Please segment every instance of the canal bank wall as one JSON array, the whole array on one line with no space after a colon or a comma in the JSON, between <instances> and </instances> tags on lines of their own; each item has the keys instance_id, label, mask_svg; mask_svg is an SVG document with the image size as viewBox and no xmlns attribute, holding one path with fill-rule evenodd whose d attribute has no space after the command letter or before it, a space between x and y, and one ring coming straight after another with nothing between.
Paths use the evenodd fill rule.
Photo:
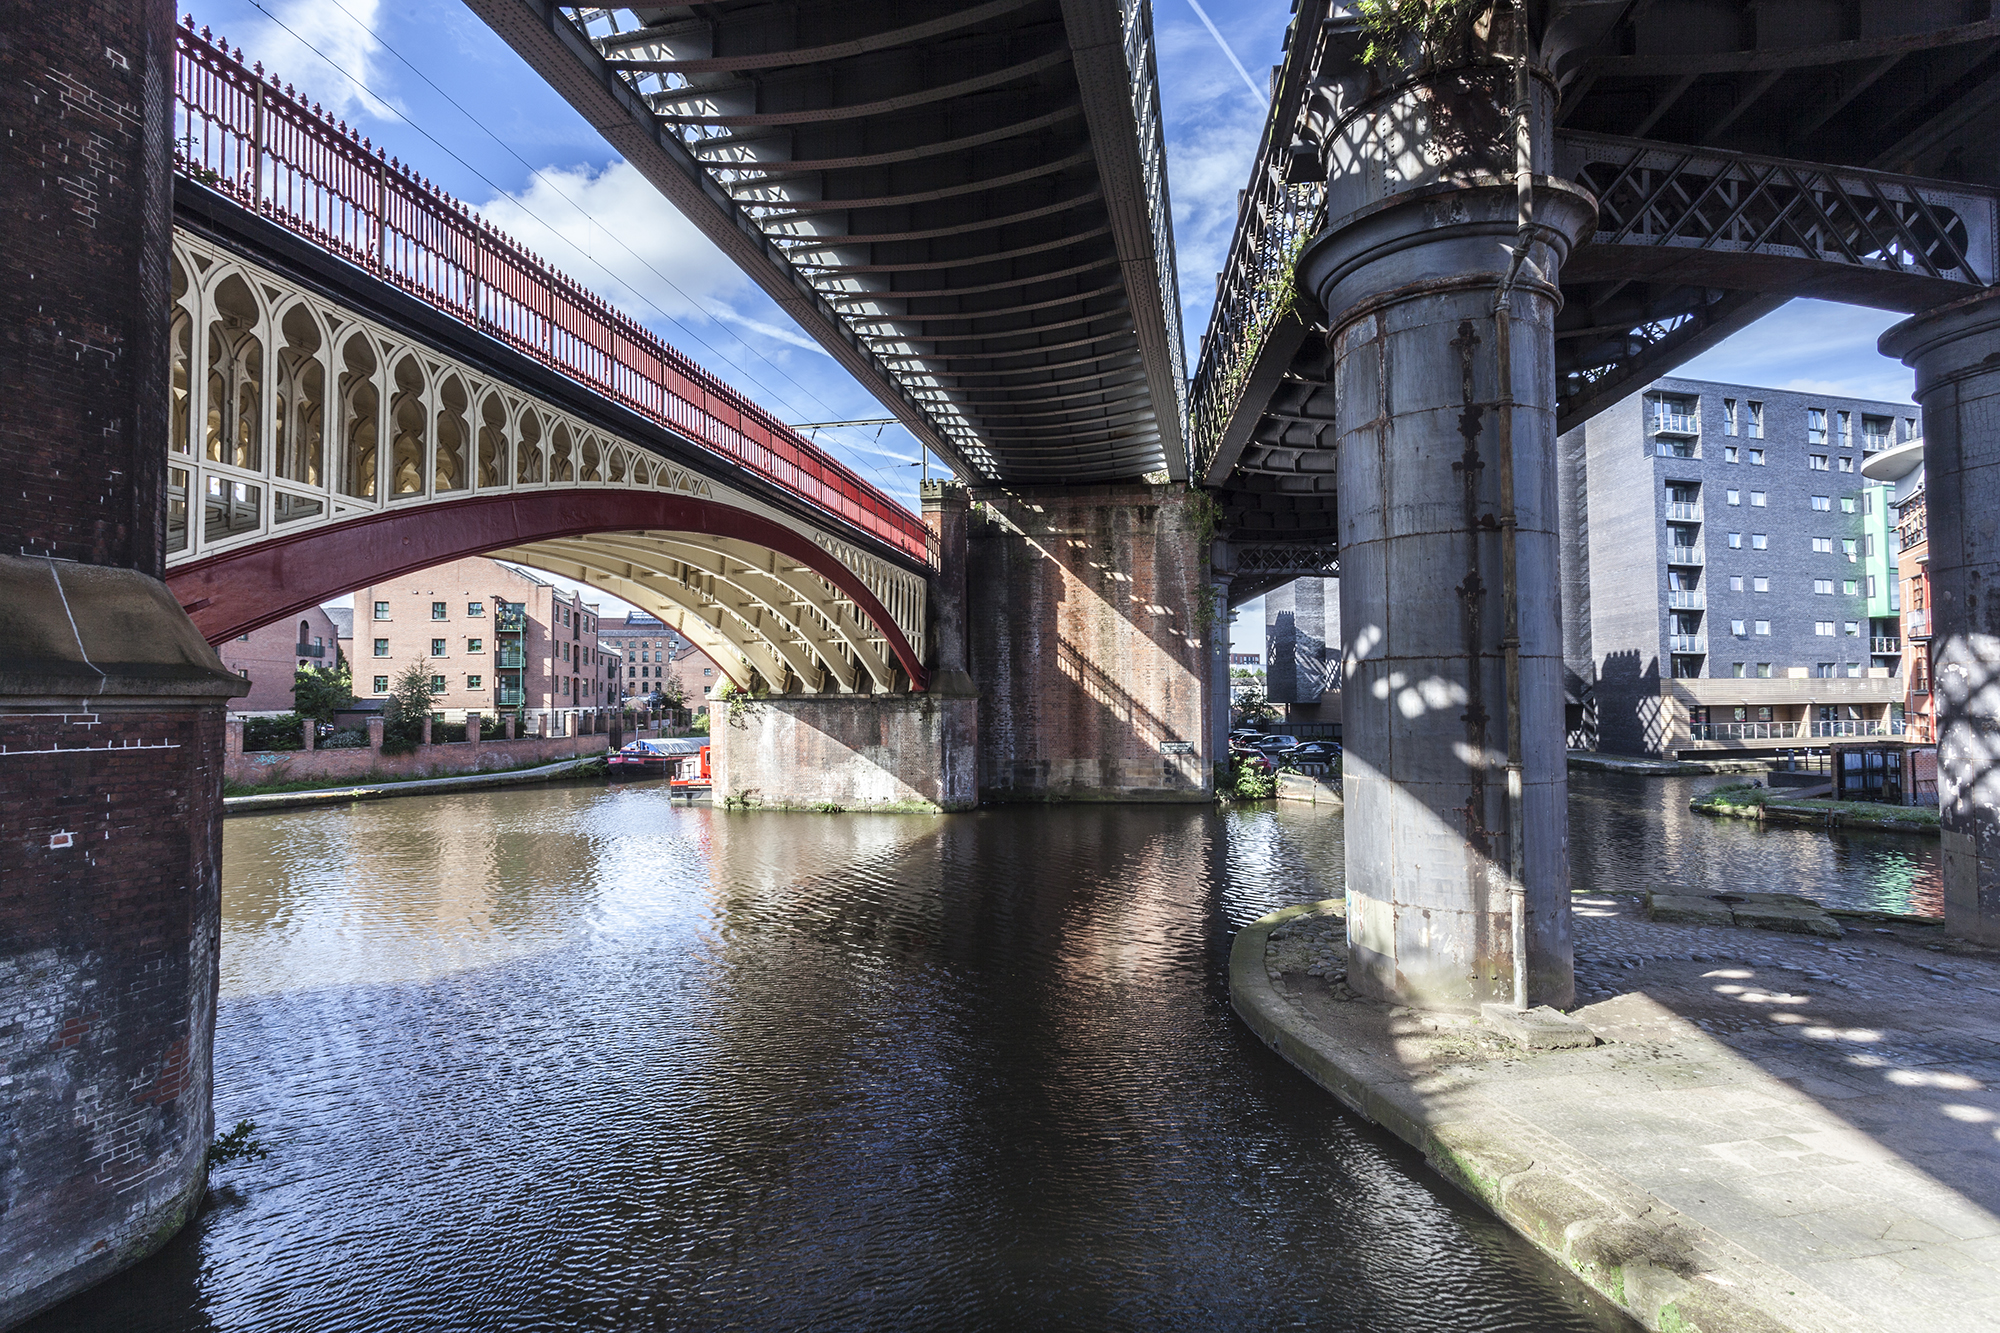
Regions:
<instances>
[{"instance_id":1,"label":"canal bank wall","mask_svg":"<svg viewBox=\"0 0 2000 1333\"><path fill-rule=\"evenodd\" d=\"M1610 896L1578 898L1578 992L1597 999L1574 1012L1599 1042L1589 1049L1521 1051L1475 1018L1374 1004L1345 986L1342 903L1299 904L1239 931L1229 959L1232 1007L1265 1044L1351 1109L1417 1148L1433 1169L1647 1329L1742 1333L1993 1328L1992 1260L2000 1241L2000 1168L1990 1138L2000 1101L1982 1089L1980 1055L2000 1039L2000 952L1962 947L1949 954L1877 937L1846 945L1760 931L1648 923L1634 903Z\"/></svg>"},{"instance_id":2,"label":"canal bank wall","mask_svg":"<svg viewBox=\"0 0 2000 1333\"><path fill-rule=\"evenodd\" d=\"M224 781L244 787L318 779L330 784L361 784L385 779L470 774L600 755L608 750L606 734L585 734L561 737L471 741L417 746L411 753L392 755L368 748L233 753L226 756Z\"/></svg>"}]
</instances>

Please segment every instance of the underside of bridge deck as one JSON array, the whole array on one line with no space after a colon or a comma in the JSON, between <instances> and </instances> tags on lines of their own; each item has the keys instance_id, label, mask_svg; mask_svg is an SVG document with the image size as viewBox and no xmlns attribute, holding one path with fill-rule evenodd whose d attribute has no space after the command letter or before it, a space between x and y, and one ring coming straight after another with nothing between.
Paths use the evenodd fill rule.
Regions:
<instances>
[{"instance_id":1,"label":"underside of bridge deck","mask_svg":"<svg viewBox=\"0 0 2000 1333\"><path fill-rule=\"evenodd\" d=\"M891 0L862 6L838 0L776 5L760 0L586 8L533 0L469 0L475 10L737 263L969 483L1089 482L1187 475L1181 429L1182 362L1149 8L1111 0Z\"/></svg>"}]
</instances>

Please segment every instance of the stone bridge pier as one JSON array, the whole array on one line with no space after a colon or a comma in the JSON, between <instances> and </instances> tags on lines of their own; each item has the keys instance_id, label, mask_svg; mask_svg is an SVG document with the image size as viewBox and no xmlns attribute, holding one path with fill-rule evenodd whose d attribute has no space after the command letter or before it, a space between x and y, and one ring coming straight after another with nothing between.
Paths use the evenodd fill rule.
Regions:
<instances>
[{"instance_id":1,"label":"stone bridge pier","mask_svg":"<svg viewBox=\"0 0 2000 1333\"><path fill-rule=\"evenodd\" d=\"M193 1213L204 1191L206 1150L212 1136L211 1051L216 1002L221 785L225 702L249 687L225 669L163 584L168 363L173 7L162 0L101 0L33 10L15 4L0 55L0 199L0 465L12 483L0 516L0 1107L0 1327L9 1327L159 1248Z\"/></svg>"},{"instance_id":2,"label":"stone bridge pier","mask_svg":"<svg viewBox=\"0 0 2000 1333\"><path fill-rule=\"evenodd\" d=\"M1884 333L1879 349L1902 360L1916 371L1916 396L1922 407L1933 626L1932 665L1938 712L1939 786L1946 924L1951 934L2000 946L2000 288L1982 293L1915 316Z\"/></svg>"},{"instance_id":3,"label":"stone bridge pier","mask_svg":"<svg viewBox=\"0 0 2000 1333\"><path fill-rule=\"evenodd\" d=\"M1381 94L1360 86L1329 140L1328 226L1300 258L1298 280L1326 310L1337 389L1340 621L1346 642L1344 724L1350 977L1359 989L1398 1002L1464 1009L1513 997L1512 885L1525 888L1527 995L1530 1004L1566 1004L1572 997L1560 631L1553 327L1561 263L1596 215L1590 196L1561 180L1535 175L1528 251L1499 316L1495 298L1519 236L1508 73L1489 64L1439 72ZM1552 93L1536 80L1530 121L1537 158L1548 153Z\"/></svg>"},{"instance_id":4,"label":"stone bridge pier","mask_svg":"<svg viewBox=\"0 0 2000 1333\"><path fill-rule=\"evenodd\" d=\"M1210 593L1201 541L1183 487L1148 485L969 490L955 484L929 483L923 505L937 555L930 605L930 688L922 694L764 696L712 709L716 799L790 808L965 810L983 801L1056 800L1201 801L1212 799L1216 741L1207 725L1211 667L1206 635L1224 633L1219 616L1201 610Z\"/></svg>"}]
</instances>

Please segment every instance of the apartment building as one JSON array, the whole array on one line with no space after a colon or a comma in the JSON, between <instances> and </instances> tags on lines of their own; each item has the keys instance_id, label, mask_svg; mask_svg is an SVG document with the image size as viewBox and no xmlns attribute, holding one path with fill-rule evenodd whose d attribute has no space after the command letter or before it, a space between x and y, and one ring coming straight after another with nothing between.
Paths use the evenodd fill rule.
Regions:
<instances>
[{"instance_id":1,"label":"apartment building","mask_svg":"<svg viewBox=\"0 0 2000 1333\"><path fill-rule=\"evenodd\" d=\"M1287 723L1341 723L1340 696L1342 653L1338 578L1306 577L1265 593L1266 693L1269 701L1283 706Z\"/></svg>"},{"instance_id":2,"label":"apartment building","mask_svg":"<svg viewBox=\"0 0 2000 1333\"><path fill-rule=\"evenodd\" d=\"M1870 459L1916 437L1918 412L1912 404L1671 378L1659 380L1561 438L1565 663L1573 700L1572 741L1612 752L1650 754L1810 746L1845 737L1900 734L1904 707L1898 589L1891 575L1891 492L1863 471Z\"/></svg>"},{"instance_id":3,"label":"apartment building","mask_svg":"<svg viewBox=\"0 0 2000 1333\"><path fill-rule=\"evenodd\" d=\"M232 715L287 714L295 709L294 684L296 670L337 666L341 658L337 626L328 609L315 608L239 637L217 647L225 666L251 683L251 691L229 705Z\"/></svg>"},{"instance_id":4,"label":"apartment building","mask_svg":"<svg viewBox=\"0 0 2000 1333\"><path fill-rule=\"evenodd\" d=\"M713 659L660 619L641 613L631 613L622 620L604 622L600 641L623 655L623 697L635 699L653 694L672 678L679 677L691 710L701 712L705 701L727 681Z\"/></svg>"},{"instance_id":5,"label":"apartment building","mask_svg":"<svg viewBox=\"0 0 2000 1333\"><path fill-rule=\"evenodd\" d=\"M1928 579L1928 538L1923 441L1919 437L1869 458L1863 475L1885 486L1889 494L1888 571L1900 616L1905 685L1905 736L1911 742L1934 744L1937 736L1935 703L1932 690L1931 630L1931 591Z\"/></svg>"},{"instance_id":6,"label":"apartment building","mask_svg":"<svg viewBox=\"0 0 2000 1333\"><path fill-rule=\"evenodd\" d=\"M607 677L607 661L598 648L598 608L525 570L475 556L356 591L354 686L357 697L387 698L400 674L413 663L427 663L437 694L435 708L446 720L459 721L469 712L539 714L587 711L616 703L615 682Z\"/></svg>"}]
</instances>

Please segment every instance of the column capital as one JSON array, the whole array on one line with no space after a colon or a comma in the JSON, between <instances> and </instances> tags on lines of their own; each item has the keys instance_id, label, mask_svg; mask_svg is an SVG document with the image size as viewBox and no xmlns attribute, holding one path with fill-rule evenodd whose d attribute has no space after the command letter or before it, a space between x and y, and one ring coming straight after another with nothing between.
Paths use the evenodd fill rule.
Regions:
<instances>
[{"instance_id":1,"label":"column capital","mask_svg":"<svg viewBox=\"0 0 2000 1333\"><path fill-rule=\"evenodd\" d=\"M2000 360L2000 286L1987 288L1957 301L1919 313L1887 329L1878 340L1878 350L1884 355L1897 359L1917 372L1917 391L1920 396L1926 388L1968 372L1991 374Z\"/></svg>"}]
</instances>

